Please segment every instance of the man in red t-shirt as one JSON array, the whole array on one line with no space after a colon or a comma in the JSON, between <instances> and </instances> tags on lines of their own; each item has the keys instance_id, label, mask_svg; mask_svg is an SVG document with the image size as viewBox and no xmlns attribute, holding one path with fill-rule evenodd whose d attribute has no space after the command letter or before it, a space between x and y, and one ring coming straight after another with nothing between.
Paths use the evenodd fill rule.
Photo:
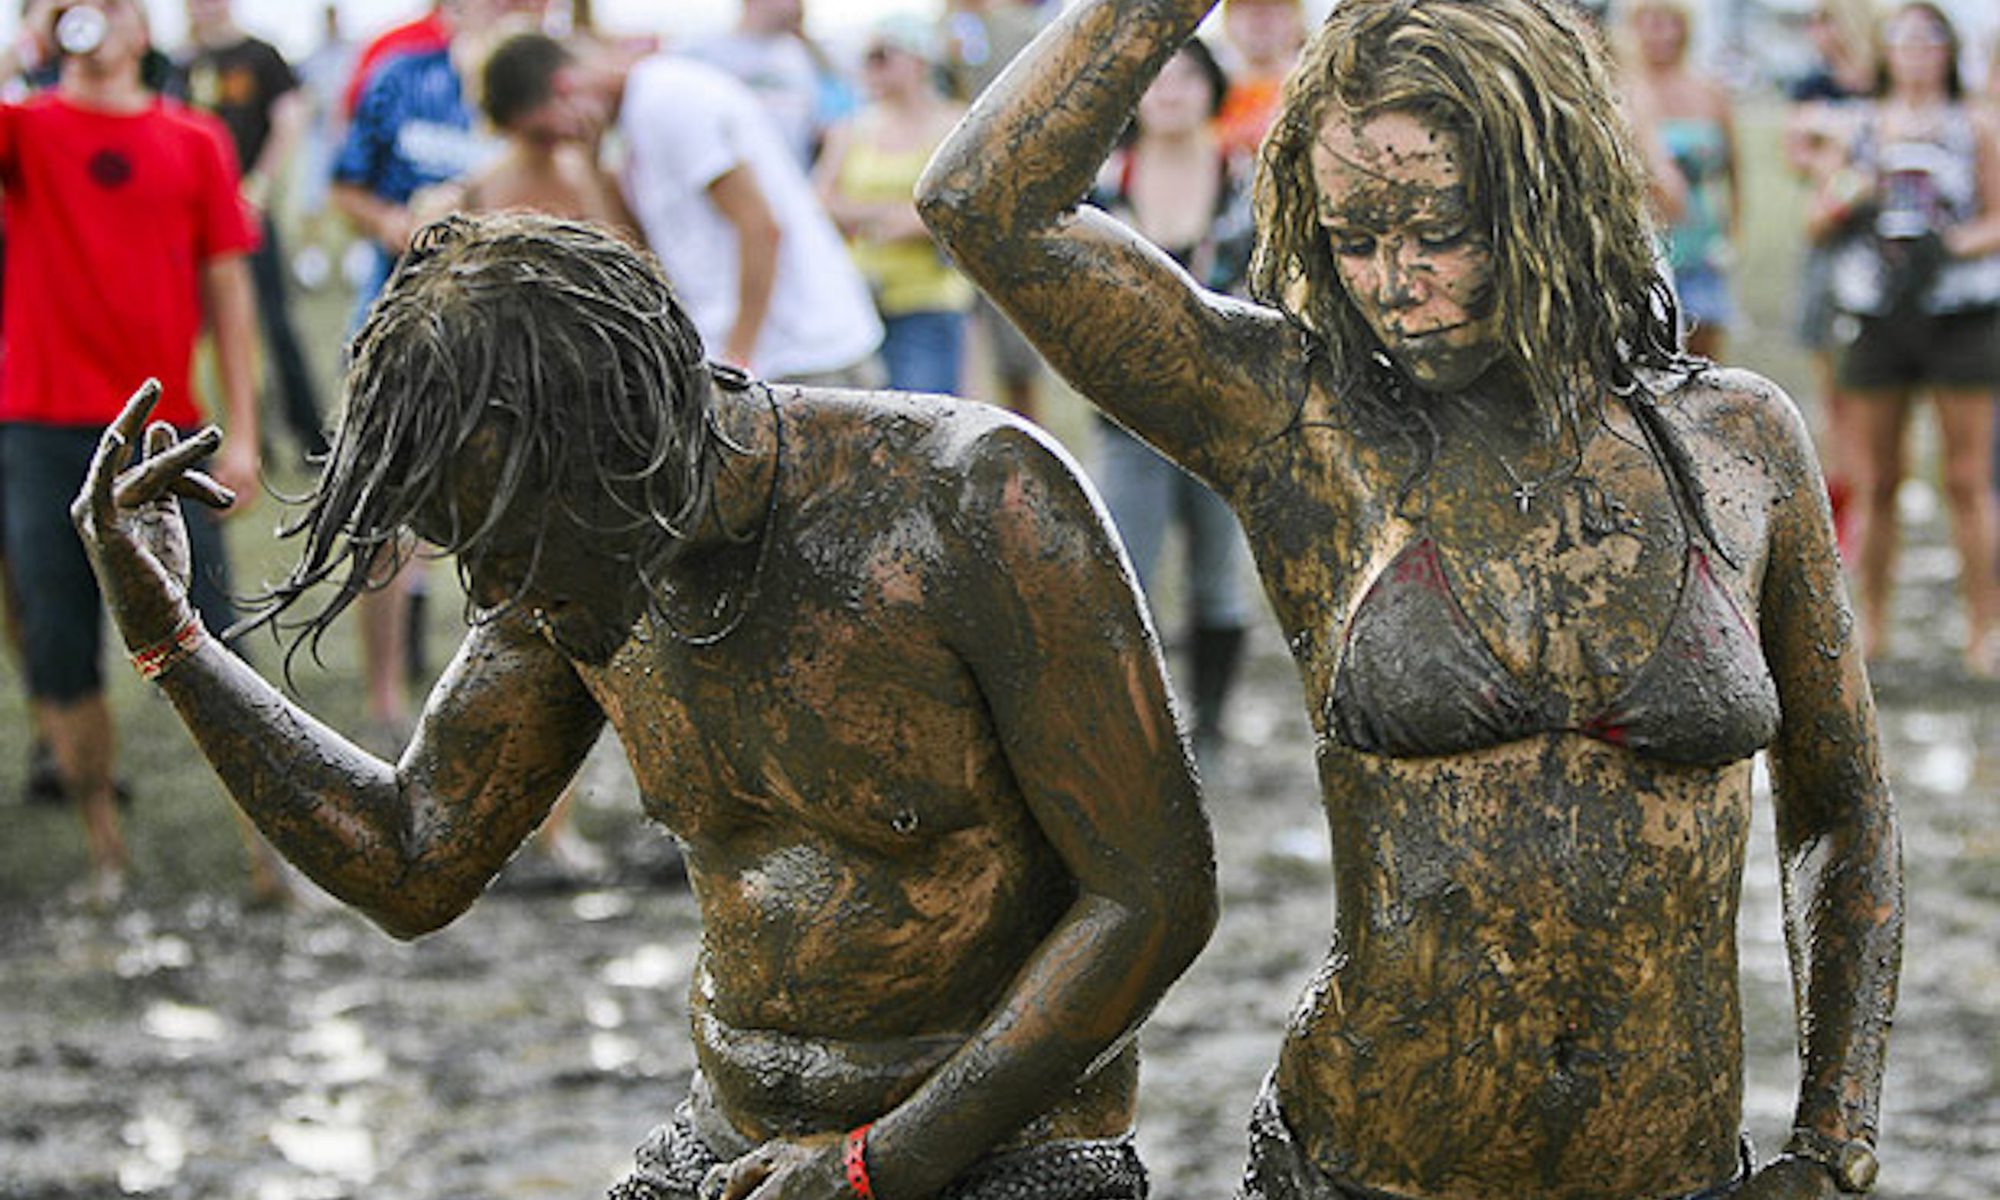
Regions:
<instances>
[{"instance_id":1,"label":"man in red t-shirt","mask_svg":"<svg viewBox=\"0 0 2000 1200\"><path fill-rule=\"evenodd\" d=\"M244 500L255 496L259 466L254 375L254 311L244 254L258 244L255 227L240 197L234 153L220 122L150 93L140 73L150 43L140 0L73 0L61 9L95 8L104 19L94 48L73 40L56 87L17 105L0 105L0 183L10 244L5 281L4 372L0 372L0 485L5 491L5 550L19 586L31 700L68 792L83 814L96 897L115 897L127 862L114 804L113 737L101 670L101 599L67 513L102 431L140 380L156 375L166 386L156 417L188 432L204 423L192 386L192 358L205 323L212 330L231 441L212 464L212 475ZM218 629L231 621L221 537L193 505L194 600ZM24 18L56 47L57 0L34 0Z\"/></svg>"}]
</instances>

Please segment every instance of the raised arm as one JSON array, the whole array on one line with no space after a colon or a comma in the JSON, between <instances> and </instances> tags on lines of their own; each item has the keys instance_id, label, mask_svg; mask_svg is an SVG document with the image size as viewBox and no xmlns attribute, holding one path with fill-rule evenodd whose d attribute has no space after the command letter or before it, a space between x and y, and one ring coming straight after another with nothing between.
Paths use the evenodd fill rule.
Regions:
<instances>
[{"instance_id":1,"label":"raised arm","mask_svg":"<svg viewBox=\"0 0 2000 1200\"><path fill-rule=\"evenodd\" d=\"M1083 0L1046 30L984 95L935 157L918 189L918 206L927 224L960 266L997 302L1058 370L1091 401L1185 466L1218 483L1249 448L1283 427L1297 401L1300 363L1278 313L1206 293L1175 264L1120 223L1080 203L1147 85L1202 21L1214 0Z\"/></svg>"},{"instance_id":2,"label":"raised arm","mask_svg":"<svg viewBox=\"0 0 2000 1200\"><path fill-rule=\"evenodd\" d=\"M228 493L185 468L220 442L214 429L177 445L165 425L147 431L148 459L113 479L127 447L137 442L158 387L148 384L104 437L73 513L116 622L142 671L155 677L238 805L282 853L321 886L401 938L439 929L467 908L541 820L591 747L604 719L565 660L520 622L498 621L475 628L437 686L400 765L380 761L317 721L206 634L188 604L186 532L173 502L176 494L212 504L227 503Z\"/></svg>"},{"instance_id":3,"label":"raised arm","mask_svg":"<svg viewBox=\"0 0 2000 1200\"><path fill-rule=\"evenodd\" d=\"M1774 518L1761 607L1764 646L1779 690L1783 717L1771 758L1788 943L1791 949L1802 1071L1795 1123L1805 1146L1823 1157L1847 1142L1875 1145L1887 1038L1898 987L1903 921L1900 845L1894 808L1882 771L1874 710L1834 547L1830 515L1808 435L1789 402L1776 398L1783 408L1781 437L1764 458L1788 476ZM1788 1169L1828 1179L1830 1173L1800 1162Z\"/></svg>"}]
</instances>

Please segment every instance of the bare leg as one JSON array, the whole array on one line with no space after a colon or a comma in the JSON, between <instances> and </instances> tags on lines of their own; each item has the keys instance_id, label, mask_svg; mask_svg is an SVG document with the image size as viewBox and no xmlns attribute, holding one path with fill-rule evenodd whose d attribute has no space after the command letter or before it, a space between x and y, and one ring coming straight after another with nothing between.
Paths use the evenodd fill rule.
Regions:
<instances>
[{"instance_id":1,"label":"bare leg","mask_svg":"<svg viewBox=\"0 0 2000 1200\"><path fill-rule=\"evenodd\" d=\"M1034 379L1007 379L1003 384L1005 392L1005 407L1031 422L1041 424L1039 389Z\"/></svg>"},{"instance_id":2,"label":"bare leg","mask_svg":"<svg viewBox=\"0 0 2000 1200\"><path fill-rule=\"evenodd\" d=\"M363 593L356 599L366 691L366 710L372 733L393 729L400 733L409 722L409 703L405 681L408 628L408 590L420 563L410 559L385 583ZM371 747L386 754L401 750L400 745ZM378 566L378 573L390 570L386 557Z\"/></svg>"},{"instance_id":3,"label":"bare leg","mask_svg":"<svg viewBox=\"0 0 2000 1200\"><path fill-rule=\"evenodd\" d=\"M2000 582L1995 579L1996 517L1992 481L1993 396L1988 391L1968 389L1939 390L1934 396L1940 424L1943 485L1952 520L1952 537L1959 557L1961 591L1967 619L1966 664L1976 674L2000 674L2000 623Z\"/></svg>"},{"instance_id":4,"label":"bare leg","mask_svg":"<svg viewBox=\"0 0 2000 1200\"><path fill-rule=\"evenodd\" d=\"M607 867L601 851L573 827L572 812L576 797L576 787L573 783L566 787L540 828L531 844L533 850L546 858L572 879L580 882L600 875Z\"/></svg>"},{"instance_id":5,"label":"bare leg","mask_svg":"<svg viewBox=\"0 0 2000 1200\"><path fill-rule=\"evenodd\" d=\"M1856 443L1856 434L1851 428L1853 403L1839 385L1833 356L1824 350L1812 354L1812 368L1823 408L1820 454L1839 548L1843 556L1851 558L1855 550L1852 532L1855 517L1852 510L1854 498L1853 471L1847 460Z\"/></svg>"},{"instance_id":6,"label":"bare leg","mask_svg":"<svg viewBox=\"0 0 2000 1200\"><path fill-rule=\"evenodd\" d=\"M111 717L104 693L99 692L70 703L38 702L39 724L48 735L66 790L79 809L91 864L90 895L97 903L111 903L121 895L129 860L116 809L113 779L114 737Z\"/></svg>"},{"instance_id":7,"label":"bare leg","mask_svg":"<svg viewBox=\"0 0 2000 1200\"><path fill-rule=\"evenodd\" d=\"M1879 658L1886 648L1891 588L1897 541L1896 493L1903 477L1905 432L1911 401L1908 391L1856 393L1849 401L1851 441L1841 454L1850 471L1857 502L1853 530L1859 582L1864 654L1871 659Z\"/></svg>"}]
</instances>

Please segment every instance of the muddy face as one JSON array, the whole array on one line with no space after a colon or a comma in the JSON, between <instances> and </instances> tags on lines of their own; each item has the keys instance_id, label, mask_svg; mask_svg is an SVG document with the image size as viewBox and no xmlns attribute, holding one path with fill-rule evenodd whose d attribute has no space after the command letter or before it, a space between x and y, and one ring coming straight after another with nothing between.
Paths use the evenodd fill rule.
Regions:
<instances>
[{"instance_id":1,"label":"muddy face","mask_svg":"<svg viewBox=\"0 0 2000 1200\"><path fill-rule=\"evenodd\" d=\"M608 497L598 497L581 521L567 506L533 488L524 488L504 509L493 533L463 559L471 601L478 612L492 612L510 604L529 614L531 621L558 650L580 663L602 666L627 641L645 606L645 592L627 540L600 531L619 522ZM468 468L459 471L452 503L458 518L443 503L420 515L413 525L418 536L441 545L455 541L454 532L478 524L497 502L494 484L503 470L500 434L484 428L467 445Z\"/></svg>"},{"instance_id":2,"label":"muddy face","mask_svg":"<svg viewBox=\"0 0 2000 1200\"><path fill-rule=\"evenodd\" d=\"M1386 352L1419 384L1431 390L1456 391L1470 386L1502 356L1502 346L1493 295L1492 248L1467 199L1463 154L1454 135L1408 113L1390 112L1362 118L1336 111L1323 128L1313 153L1320 219L1343 286Z\"/></svg>"}]
</instances>

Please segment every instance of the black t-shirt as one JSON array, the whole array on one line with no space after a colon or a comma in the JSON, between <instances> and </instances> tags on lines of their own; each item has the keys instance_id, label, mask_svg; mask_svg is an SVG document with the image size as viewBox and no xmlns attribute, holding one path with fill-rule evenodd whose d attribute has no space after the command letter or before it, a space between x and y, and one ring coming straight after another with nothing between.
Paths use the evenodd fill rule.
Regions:
<instances>
[{"instance_id":1,"label":"black t-shirt","mask_svg":"<svg viewBox=\"0 0 2000 1200\"><path fill-rule=\"evenodd\" d=\"M271 132L271 108L280 97L300 85L292 68L273 46L257 38L247 36L233 45L217 48L198 48L181 64L188 102L218 116L232 135L241 169L247 172L254 166Z\"/></svg>"}]
</instances>

